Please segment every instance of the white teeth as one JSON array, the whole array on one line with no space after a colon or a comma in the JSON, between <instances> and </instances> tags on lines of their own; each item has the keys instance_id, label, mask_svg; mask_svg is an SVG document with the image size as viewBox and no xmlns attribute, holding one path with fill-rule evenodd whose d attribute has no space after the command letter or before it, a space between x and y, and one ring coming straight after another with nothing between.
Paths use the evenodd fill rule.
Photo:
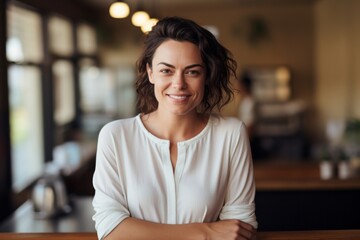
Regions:
<instances>
[{"instance_id":1,"label":"white teeth","mask_svg":"<svg viewBox=\"0 0 360 240\"><path fill-rule=\"evenodd\" d=\"M175 99L182 100L187 98L187 96L181 95L182 96L178 95L168 95L172 98Z\"/></svg>"}]
</instances>

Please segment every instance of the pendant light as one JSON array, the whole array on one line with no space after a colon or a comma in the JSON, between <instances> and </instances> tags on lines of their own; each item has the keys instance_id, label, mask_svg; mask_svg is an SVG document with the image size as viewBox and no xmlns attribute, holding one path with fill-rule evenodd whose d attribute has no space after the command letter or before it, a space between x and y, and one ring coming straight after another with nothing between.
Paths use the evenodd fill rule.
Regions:
<instances>
[{"instance_id":1,"label":"pendant light","mask_svg":"<svg viewBox=\"0 0 360 240\"><path fill-rule=\"evenodd\" d=\"M134 14L133 13L132 18L131 20L133 25L137 27L140 27L146 23L150 18L149 14L145 11L144 4L141 0L139 0L137 4L136 10Z\"/></svg>"},{"instance_id":2,"label":"pendant light","mask_svg":"<svg viewBox=\"0 0 360 240\"><path fill-rule=\"evenodd\" d=\"M127 3L126 3L122 1L116 1L112 3L109 9L110 16L114 18L125 18L129 15L130 9Z\"/></svg>"},{"instance_id":3,"label":"pendant light","mask_svg":"<svg viewBox=\"0 0 360 240\"><path fill-rule=\"evenodd\" d=\"M136 11L133 15L131 20L133 25L139 27L143 26L150 18L149 14L146 12L142 10L138 10L140 11Z\"/></svg>"},{"instance_id":4,"label":"pendant light","mask_svg":"<svg viewBox=\"0 0 360 240\"><path fill-rule=\"evenodd\" d=\"M152 18L148 20L148 22L147 20L145 24L141 26L141 29L143 33L147 33L151 31L154 25L155 26L156 24L159 20L155 18Z\"/></svg>"}]
</instances>

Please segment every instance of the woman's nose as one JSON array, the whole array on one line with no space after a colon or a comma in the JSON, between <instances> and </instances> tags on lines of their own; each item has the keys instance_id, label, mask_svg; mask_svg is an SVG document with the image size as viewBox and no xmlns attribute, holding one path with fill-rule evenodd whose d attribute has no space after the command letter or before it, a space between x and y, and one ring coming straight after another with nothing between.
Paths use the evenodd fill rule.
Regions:
<instances>
[{"instance_id":1,"label":"woman's nose","mask_svg":"<svg viewBox=\"0 0 360 240\"><path fill-rule=\"evenodd\" d=\"M182 89L186 88L186 82L184 77L183 74L176 74L173 76L172 83L173 87L178 89Z\"/></svg>"}]
</instances>

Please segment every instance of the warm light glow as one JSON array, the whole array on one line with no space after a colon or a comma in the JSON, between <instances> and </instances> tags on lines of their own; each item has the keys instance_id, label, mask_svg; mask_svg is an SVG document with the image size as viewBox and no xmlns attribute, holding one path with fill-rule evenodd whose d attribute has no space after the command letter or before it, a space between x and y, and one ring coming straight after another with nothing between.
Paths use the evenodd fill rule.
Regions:
<instances>
[{"instance_id":1,"label":"warm light glow","mask_svg":"<svg viewBox=\"0 0 360 240\"><path fill-rule=\"evenodd\" d=\"M289 87L285 86L281 86L277 87L276 91L276 95L278 99L284 101L289 99L291 93Z\"/></svg>"},{"instance_id":2,"label":"warm light glow","mask_svg":"<svg viewBox=\"0 0 360 240\"><path fill-rule=\"evenodd\" d=\"M118 1L120 2L114 2L110 7L109 11L110 15L114 18L124 18L128 16L130 11L129 7L126 3L122 2Z\"/></svg>"},{"instance_id":3,"label":"warm light glow","mask_svg":"<svg viewBox=\"0 0 360 240\"><path fill-rule=\"evenodd\" d=\"M134 13L132 17L132 24L135 26L140 27L144 25L149 19L150 17L148 13L144 11L138 11Z\"/></svg>"},{"instance_id":4,"label":"warm light glow","mask_svg":"<svg viewBox=\"0 0 360 240\"><path fill-rule=\"evenodd\" d=\"M288 68L284 67L279 67L276 71L276 75L277 81L278 83L284 85L288 84L288 83L290 79L290 72Z\"/></svg>"},{"instance_id":5,"label":"warm light glow","mask_svg":"<svg viewBox=\"0 0 360 240\"><path fill-rule=\"evenodd\" d=\"M141 25L141 28L142 32L146 33L151 31L153 26L155 26L158 21L158 19L154 18L149 19L142 27Z\"/></svg>"}]
</instances>

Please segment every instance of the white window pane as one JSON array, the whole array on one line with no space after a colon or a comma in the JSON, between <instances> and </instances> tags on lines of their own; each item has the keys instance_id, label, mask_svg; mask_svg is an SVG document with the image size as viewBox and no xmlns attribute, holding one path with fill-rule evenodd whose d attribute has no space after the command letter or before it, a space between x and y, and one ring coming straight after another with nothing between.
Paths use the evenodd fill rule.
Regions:
<instances>
[{"instance_id":1,"label":"white window pane","mask_svg":"<svg viewBox=\"0 0 360 240\"><path fill-rule=\"evenodd\" d=\"M100 72L99 68L89 59L84 59L80 61L80 66L79 70L80 70L79 78L80 88L80 107L85 113L94 112L101 109L102 102L100 94L96 94L96 92L93 86L92 87L93 83L96 83Z\"/></svg>"},{"instance_id":2,"label":"white window pane","mask_svg":"<svg viewBox=\"0 0 360 240\"><path fill-rule=\"evenodd\" d=\"M83 54L95 54L97 50L97 46L96 33L95 29L91 26L87 24L82 23L77 26L77 44L79 52Z\"/></svg>"},{"instance_id":3,"label":"white window pane","mask_svg":"<svg viewBox=\"0 0 360 240\"><path fill-rule=\"evenodd\" d=\"M108 74L103 72L97 67L89 62L87 63L83 61L80 68L80 105L83 111L88 113L95 112L100 112L104 110L105 102L105 98L108 93L106 93L106 89L107 81L111 81L109 72ZM106 75L109 77L104 77Z\"/></svg>"},{"instance_id":4,"label":"white window pane","mask_svg":"<svg viewBox=\"0 0 360 240\"><path fill-rule=\"evenodd\" d=\"M12 163L12 174L13 188L16 192L20 191L41 174L44 165L43 132L41 88L41 75L40 71L37 67L21 66L9 66L9 90L10 116Z\"/></svg>"},{"instance_id":5,"label":"white window pane","mask_svg":"<svg viewBox=\"0 0 360 240\"><path fill-rule=\"evenodd\" d=\"M135 86L136 72L133 67L119 67L117 70L117 75L116 79L117 83L117 94L116 92L117 100L117 112L120 117L125 118L133 116L136 114L136 98L137 96Z\"/></svg>"},{"instance_id":6,"label":"white window pane","mask_svg":"<svg viewBox=\"0 0 360 240\"><path fill-rule=\"evenodd\" d=\"M73 34L71 22L63 18L57 17L58 16L53 16L49 19L48 26L49 38L49 42L50 48L53 53L65 56L69 56L73 54L74 53L73 38Z\"/></svg>"},{"instance_id":7,"label":"white window pane","mask_svg":"<svg viewBox=\"0 0 360 240\"><path fill-rule=\"evenodd\" d=\"M10 4L7 11L8 37L6 47L7 56L8 60L13 61L26 61L40 63L43 59L43 46L41 30L41 19L40 15L32 11L11 5Z\"/></svg>"},{"instance_id":8,"label":"white window pane","mask_svg":"<svg viewBox=\"0 0 360 240\"><path fill-rule=\"evenodd\" d=\"M121 67L115 70L109 69L100 69L95 66L90 64L88 65L83 64L80 69L80 106L85 113L94 113L99 112L116 115L123 118L133 116L136 111L136 91L134 85L136 76L133 67Z\"/></svg>"},{"instance_id":9,"label":"white window pane","mask_svg":"<svg viewBox=\"0 0 360 240\"><path fill-rule=\"evenodd\" d=\"M54 80L55 104L55 113L54 117L56 124L61 125L65 124L73 120L75 116L75 112L74 81L74 77L73 67L70 61L61 60L56 62L55 62L52 69L53 73Z\"/></svg>"}]
</instances>

